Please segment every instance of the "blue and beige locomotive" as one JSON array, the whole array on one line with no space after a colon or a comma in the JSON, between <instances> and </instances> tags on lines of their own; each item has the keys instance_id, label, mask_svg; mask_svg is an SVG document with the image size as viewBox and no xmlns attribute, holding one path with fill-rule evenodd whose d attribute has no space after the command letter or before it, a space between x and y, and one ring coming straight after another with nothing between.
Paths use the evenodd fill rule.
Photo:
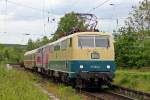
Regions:
<instances>
[{"instance_id":1,"label":"blue and beige locomotive","mask_svg":"<svg viewBox=\"0 0 150 100\"><path fill-rule=\"evenodd\" d=\"M114 50L113 39L112 35L108 34L109 33L95 32L78 32L67 36L63 37L54 42L48 44L34 50L25 53L25 58L24 63L26 68L33 69L39 72L49 75L49 76L66 83L69 83L74 86L82 88L93 87L99 87L103 85L107 85L111 83L114 77L115 68L114 57Z\"/></svg>"}]
</instances>

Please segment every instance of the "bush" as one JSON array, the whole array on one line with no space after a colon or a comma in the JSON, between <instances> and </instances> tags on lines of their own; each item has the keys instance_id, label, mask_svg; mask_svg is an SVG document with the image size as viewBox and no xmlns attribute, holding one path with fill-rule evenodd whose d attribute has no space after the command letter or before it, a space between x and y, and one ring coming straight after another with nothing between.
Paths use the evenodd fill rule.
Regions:
<instances>
[{"instance_id":1,"label":"bush","mask_svg":"<svg viewBox=\"0 0 150 100\"><path fill-rule=\"evenodd\" d=\"M144 72L134 71L124 70L120 70L116 72L116 76L114 80L114 83L127 87L140 90L148 92L150 92L150 84L149 86L150 80L150 72Z\"/></svg>"}]
</instances>

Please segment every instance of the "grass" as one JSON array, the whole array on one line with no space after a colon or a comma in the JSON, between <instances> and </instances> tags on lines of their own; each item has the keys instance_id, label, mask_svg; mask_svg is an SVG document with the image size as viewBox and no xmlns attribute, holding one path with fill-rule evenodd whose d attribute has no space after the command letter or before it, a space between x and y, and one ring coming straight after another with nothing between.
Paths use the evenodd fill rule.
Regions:
<instances>
[{"instance_id":1,"label":"grass","mask_svg":"<svg viewBox=\"0 0 150 100\"><path fill-rule=\"evenodd\" d=\"M60 85L56 84L55 84L52 82L46 82L42 84L42 87L46 88L49 92L54 94L56 96L61 100L83 100L81 96L78 95L75 91L76 90L69 86L68 87L61 84Z\"/></svg>"},{"instance_id":2,"label":"grass","mask_svg":"<svg viewBox=\"0 0 150 100\"><path fill-rule=\"evenodd\" d=\"M129 70L118 70L116 71L116 75L114 81L114 83L118 84L122 86L134 89L143 91L148 92L150 92L150 72L142 72L138 70L131 70L127 69Z\"/></svg>"},{"instance_id":3,"label":"grass","mask_svg":"<svg viewBox=\"0 0 150 100\"><path fill-rule=\"evenodd\" d=\"M13 70L8 70L5 68L1 66L0 67L0 100L48 100L48 98L47 94L45 94L35 87L33 84L35 84L37 80L37 76L36 78L33 74L24 72L22 71L18 71L11 69Z\"/></svg>"}]
</instances>

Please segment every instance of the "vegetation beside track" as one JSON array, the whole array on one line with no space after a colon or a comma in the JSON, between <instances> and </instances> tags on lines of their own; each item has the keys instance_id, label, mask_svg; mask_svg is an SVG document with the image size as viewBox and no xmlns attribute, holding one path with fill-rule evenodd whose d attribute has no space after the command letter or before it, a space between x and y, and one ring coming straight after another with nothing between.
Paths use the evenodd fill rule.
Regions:
<instances>
[{"instance_id":1,"label":"vegetation beside track","mask_svg":"<svg viewBox=\"0 0 150 100\"><path fill-rule=\"evenodd\" d=\"M45 94L35 87L33 84L35 84L38 79L37 77L30 73L28 73L21 71L17 71L13 69L12 70L8 70L0 65L0 100L48 100L48 95Z\"/></svg>"},{"instance_id":2,"label":"vegetation beside track","mask_svg":"<svg viewBox=\"0 0 150 100\"><path fill-rule=\"evenodd\" d=\"M150 92L150 84L149 86L150 80L150 72L141 72L137 70L117 70L116 73L114 81L114 83L125 87L134 89L146 92Z\"/></svg>"},{"instance_id":3,"label":"vegetation beside track","mask_svg":"<svg viewBox=\"0 0 150 100\"><path fill-rule=\"evenodd\" d=\"M80 96L76 93L75 89L74 89L70 86L65 86L61 84L59 84L59 85L54 83L50 81L48 82L46 82L42 83L42 87L46 89L48 92L52 93L56 96L61 100L83 100L81 96Z\"/></svg>"}]
</instances>

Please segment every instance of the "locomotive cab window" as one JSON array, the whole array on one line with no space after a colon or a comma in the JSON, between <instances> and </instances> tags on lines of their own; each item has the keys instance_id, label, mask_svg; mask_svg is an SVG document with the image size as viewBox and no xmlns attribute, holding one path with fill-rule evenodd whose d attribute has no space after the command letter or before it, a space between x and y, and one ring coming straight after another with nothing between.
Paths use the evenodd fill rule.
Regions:
<instances>
[{"instance_id":1,"label":"locomotive cab window","mask_svg":"<svg viewBox=\"0 0 150 100\"><path fill-rule=\"evenodd\" d=\"M95 47L101 47L108 48L109 46L109 38L106 36L96 36L95 39Z\"/></svg>"},{"instance_id":2,"label":"locomotive cab window","mask_svg":"<svg viewBox=\"0 0 150 100\"><path fill-rule=\"evenodd\" d=\"M79 36L78 39L78 47L83 48L89 48L94 47L94 37L92 36Z\"/></svg>"},{"instance_id":3,"label":"locomotive cab window","mask_svg":"<svg viewBox=\"0 0 150 100\"><path fill-rule=\"evenodd\" d=\"M78 47L81 48L92 48L97 47L104 48L108 48L109 46L109 40L108 36L79 36L78 39Z\"/></svg>"}]
</instances>

